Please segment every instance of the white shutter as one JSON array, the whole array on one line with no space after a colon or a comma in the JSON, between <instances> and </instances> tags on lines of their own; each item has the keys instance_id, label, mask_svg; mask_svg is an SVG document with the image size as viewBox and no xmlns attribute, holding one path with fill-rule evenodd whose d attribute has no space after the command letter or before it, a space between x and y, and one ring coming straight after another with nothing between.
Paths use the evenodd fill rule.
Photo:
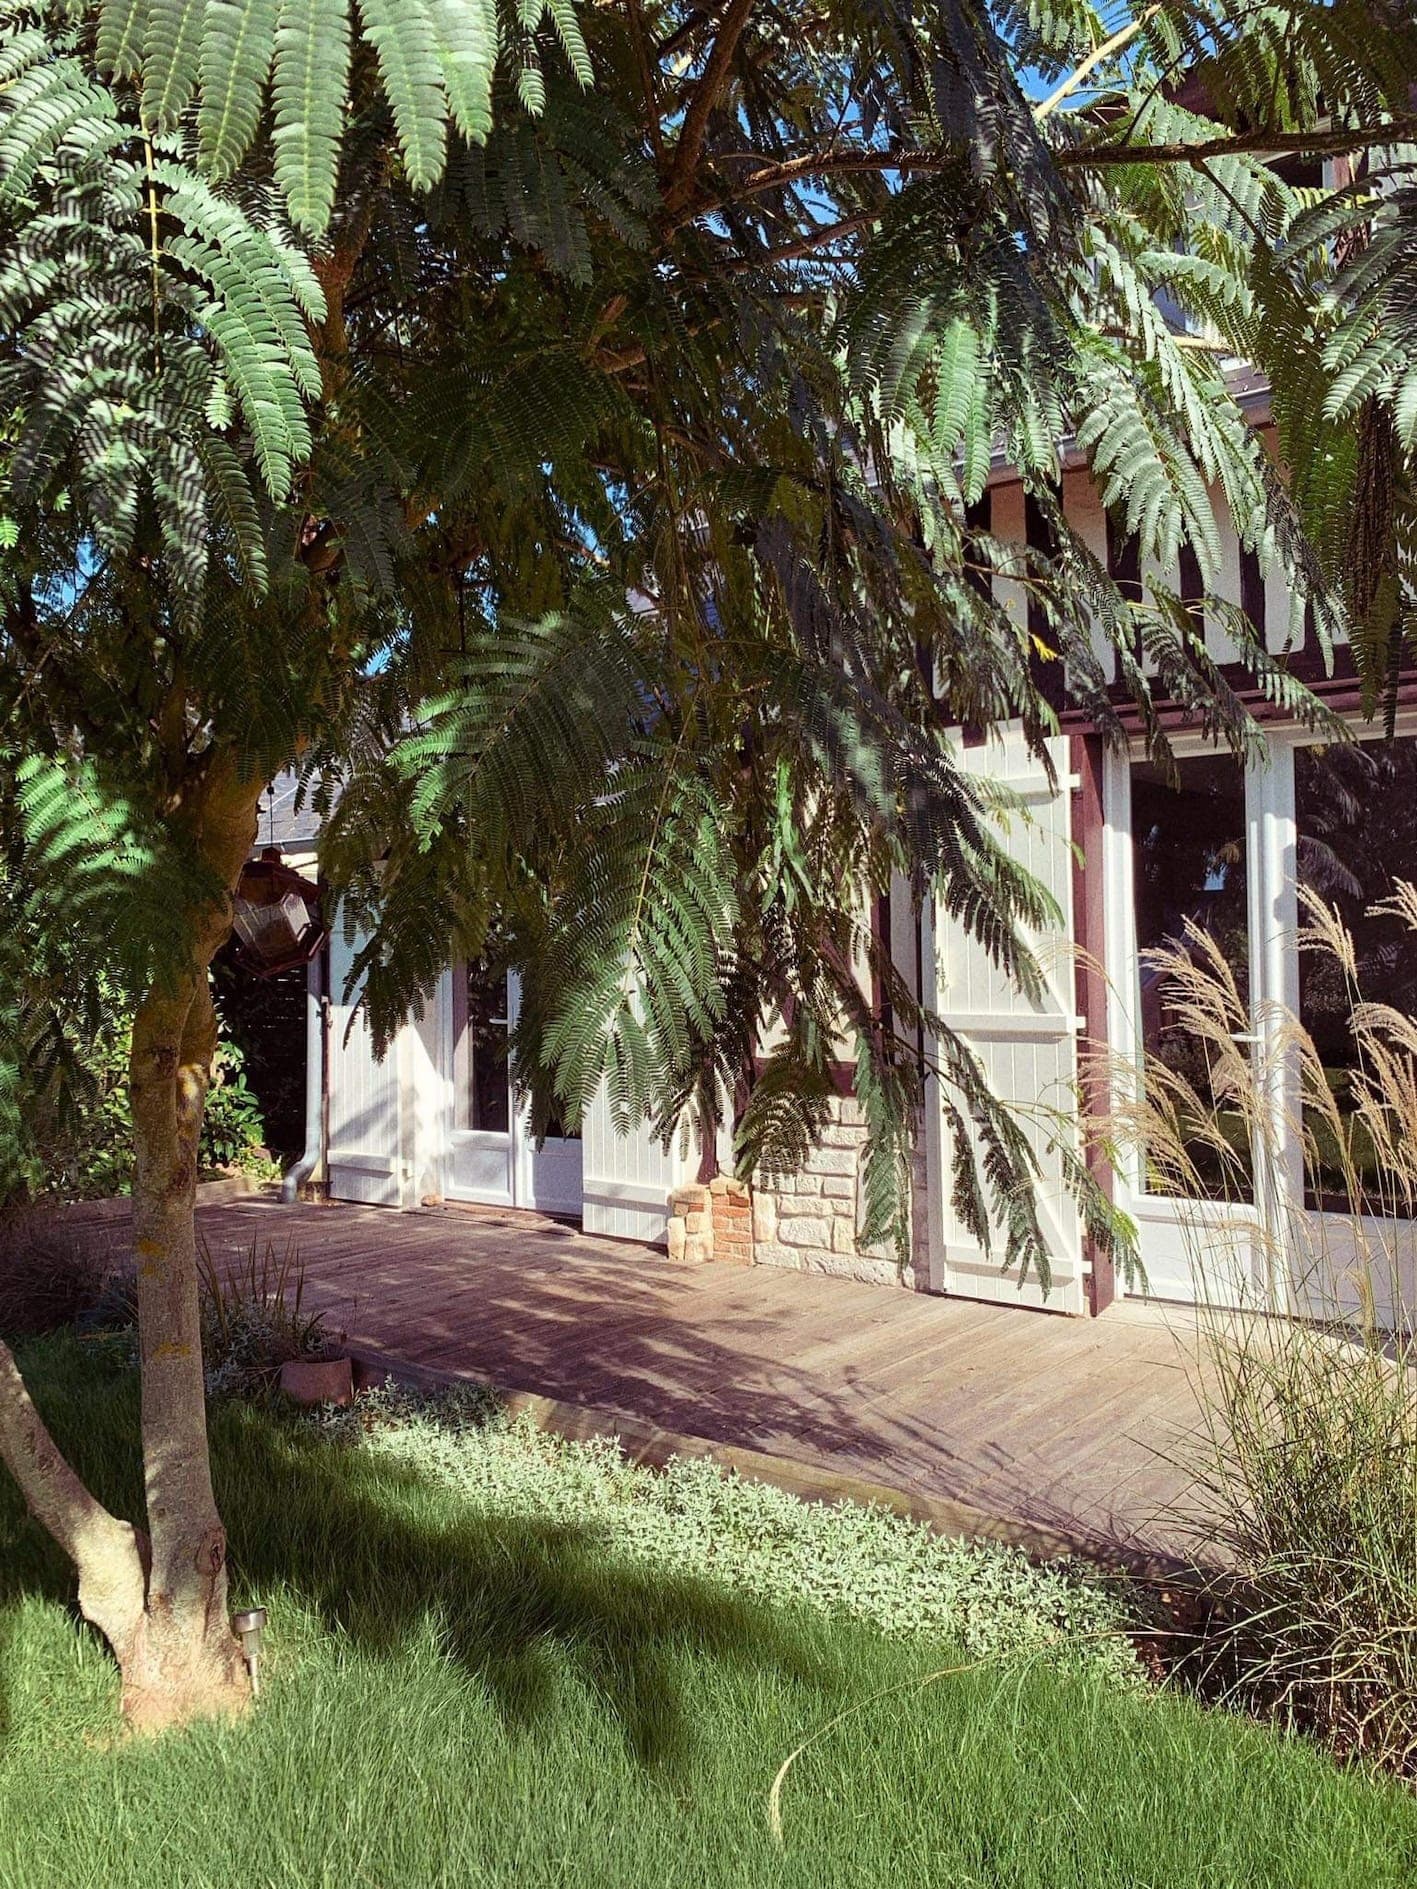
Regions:
<instances>
[{"instance_id":1,"label":"white shutter","mask_svg":"<svg viewBox=\"0 0 1417 1889\"><path fill-rule=\"evenodd\" d=\"M1001 1232L988 1252L951 1209L949 1133L936 1095L930 1204L936 1289L985 1300L1078 1313L1084 1310L1082 1234L1077 1206L1064 1180L1060 1137L1077 1146L1078 1029L1074 987L1069 742L1059 737L1048 745L1059 780L1055 789L1017 730L1006 730L983 746L960 750L965 769L1007 784L1025 811L1000 816L1008 851L1044 885L1065 916L1058 933L1030 939L1045 977L1039 998L1028 999L965 930L939 909L935 915L935 1007L977 1054L995 1097L1013 1108L1041 1168L1037 1209L1052 1263L1047 1297L1033 1273L1021 1286L1016 1272L1001 1271L1004 1245Z\"/></svg>"},{"instance_id":2,"label":"white shutter","mask_svg":"<svg viewBox=\"0 0 1417 1889\"><path fill-rule=\"evenodd\" d=\"M694 1149L682 1147L683 1137L676 1135L667 1152L643 1122L625 1137L618 1134L612 1120L604 1082L585 1113L582 1125L582 1222L585 1232L661 1244L666 1242L670 1193L693 1177L698 1165Z\"/></svg>"},{"instance_id":3,"label":"white shutter","mask_svg":"<svg viewBox=\"0 0 1417 1889\"><path fill-rule=\"evenodd\" d=\"M376 1059L365 1013L360 1009L350 1021L357 992L345 997L345 982L361 939L347 943L337 921L330 941L331 999L328 1172L330 1197L367 1204L403 1205L405 1160L402 1139L401 1085L397 1039L383 1060Z\"/></svg>"}]
</instances>

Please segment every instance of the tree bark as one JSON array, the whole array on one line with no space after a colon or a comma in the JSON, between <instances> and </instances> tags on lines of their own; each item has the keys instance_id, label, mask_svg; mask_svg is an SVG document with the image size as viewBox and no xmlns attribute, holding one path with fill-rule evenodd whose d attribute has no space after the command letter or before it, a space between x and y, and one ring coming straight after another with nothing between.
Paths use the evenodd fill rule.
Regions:
<instances>
[{"instance_id":1,"label":"tree bark","mask_svg":"<svg viewBox=\"0 0 1417 1889\"><path fill-rule=\"evenodd\" d=\"M141 1376L141 1426L147 1529L144 1535L103 1508L65 1461L30 1400L10 1352L0 1345L0 1456L14 1474L31 1510L76 1565L81 1611L107 1637L121 1670L123 1712L131 1727L146 1731L243 1710L250 1700L249 1679L227 1612L227 1540L212 1488L206 1419L195 1215L198 1144L217 1035L207 967L230 928L233 891L254 840L260 783L244 780L229 758L209 757L178 817L221 893L181 919L185 933L139 1007L133 1029L129 1078L135 1158L132 1193Z\"/></svg>"},{"instance_id":2,"label":"tree bark","mask_svg":"<svg viewBox=\"0 0 1417 1889\"><path fill-rule=\"evenodd\" d=\"M225 894L196 914L179 965L150 989L135 1018L129 1074L135 1157L132 1195L141 1372L141 1425L150 1559L141 1632L121 1660L125 1717L144 1729L242 1710L249 1698L249 1681L227 1612L227 1541L211 1482L203 1370L195 1208L199 1137L217 1038L207 967L230 928L232 894L256 835L259 782L243 781L231 761L218 756L209 768L191 815L199 853Z\"/></svg>"},{"instance_id":3,"label":"tree bark","mask_svg":"<svg viewBox=\"0 0 1417 1889\"><path fill-rule=\"evenodd\" d=\"M121 1663L142 1616L145 1594L146 1542L131 1525L116 1518L98 1502L63 1457L32 1402L9 1349L0 1342L0 1456L17 1481L31 1513L69 1555L79 1573L79 1604L83 1615L107 1637Z\"/></svg>"},{"instance_id":4,"label":"tree bark","mask_svg":"<svg viewBox=\"0 0 1417 1889\"><path fill-rule=\"evenodd\" d=\"M135 1155L133 1207L141 1373L141 1422L150 1561L141 1630L119 1659L124 1681L124 1712L130 1723L147 1728L241 1708L247 1693L246 1673L227 1618L226 1539L211 1481L205 1405L194 1206L198 1142L216 1032L205 961L186 972L173 988L150 990L134 1022L131 1091Z\"/></svg>"}]
</instances>

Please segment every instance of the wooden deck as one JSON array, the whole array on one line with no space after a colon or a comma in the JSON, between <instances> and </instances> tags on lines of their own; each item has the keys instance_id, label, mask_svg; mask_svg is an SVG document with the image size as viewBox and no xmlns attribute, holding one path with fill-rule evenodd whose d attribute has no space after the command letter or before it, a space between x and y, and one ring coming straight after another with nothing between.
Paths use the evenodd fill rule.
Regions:
<instances>
[{"instance_id":1,"label":"wooden deck","mask_svg":"<svg viewBox=\"0 0 1417 1889\"><path fill-rule=\"evenodd\" d=\"M201 1209L200 1226L214 1253L234 1255L256 1242L296 1243L305 1264L307 1298L348 1341L422 1367L454 1372L904 1489L928 1498L955 1500L1031 1529L1059 1532L1107 1557L1170 1556L1186 1542L1173 1508L1187 1484L1175 1456L1199 1419L1194 1315L1154 1306L1122 1305L1095 1322L762 1268L673 1265L659 1250L597 1238L538 1216L493 1210L396 1211L340 1205L284 1207L265 1196Z\"/></svg>"}]
</instances>

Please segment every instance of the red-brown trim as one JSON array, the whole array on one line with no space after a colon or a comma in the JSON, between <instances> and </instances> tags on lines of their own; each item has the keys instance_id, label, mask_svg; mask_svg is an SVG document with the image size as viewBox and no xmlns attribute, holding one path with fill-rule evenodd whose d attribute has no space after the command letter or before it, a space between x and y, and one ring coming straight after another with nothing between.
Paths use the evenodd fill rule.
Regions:
<instances>
[{"instance_id":1,"label":"red-brown trim","mask_svg":"<svg viewBox=\"0 0 1417 1889\"><path fill-rule=\"evenodd\" d=\"M1106 1068L1107 987L1104 964L1105 924L1103 766L1104 743L1098 735L1076 734L1071 739L1071 765L1078 779L1072 806L1073 861L1072 886L1075 937L1075 995L1078 1014L1085 1019L1085 1028L1079 1038L1079 1093L1084 1121L1104 1120L1110 1105ZM1116 1297L1115 1267L1111 1256L1090 1239L1086 1243L1089 1311L1095 1316L1107 1308ZM1113 1191L1113 1173L1094 1135L1088 1135L1084 1152L1089 1172L1110 1201Z\"/></svg>"},{"instance_id":2,"label":"red-brown trim","mask_svg":"<svg viewBox=\"0 0 1417 1889\"><path fill-rule=\"evenodd\" d=\"M1290 664L1291 671L1333 713L1347 717L1361 717L1363 709L1363 690L1360 682L1345 662L1348 673L1315 677L1308 662L1296 660ZM1248 686L1234 686L1235 697L1259 723L1290 722L1293 718L1289 711L1267 699L1251 680ZM1162 703L1157 706L1157 718L1162 729L1169 733L1200 726L1200 718L1194 710L1181 704ZM1116 701L1117 719L1125 733L1138 736L1144 732L1143 720L1134 703L1126 700ZM1088 735L1096 725L1086 710L1069 710L1060 715L1060 730L1077 735ZM1397 691L1398 707L1417 707L1417 673L1401 678ZM1244 671L1236 671L1237 682Z\"/></svg>"}]
</instances>

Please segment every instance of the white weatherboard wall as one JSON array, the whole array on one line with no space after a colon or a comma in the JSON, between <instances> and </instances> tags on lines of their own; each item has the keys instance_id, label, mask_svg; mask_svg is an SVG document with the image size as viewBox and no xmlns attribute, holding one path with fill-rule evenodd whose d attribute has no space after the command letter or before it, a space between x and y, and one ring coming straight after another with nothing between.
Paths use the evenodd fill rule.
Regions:
<instances>
[{"instance_id":1,"label":"white weatherboard wall","mask_svg":"<svg viewBox=\"0 0 1417 1889\"><path fill-rule=\"evenodd\" d=\"M1004 1249L1001 1231L987 1250L952 1209L950 1198L950 1131L937 1085L932 1085L929 1120L931 1285L933 1289L998 1302L1080 1314L1084 1309L1082 1228L1076 1204L1064 1178L1063 1148L1077 1145L1078 1020L1074 992L1070 751L1066 737L1048 743L1057 778L1053 783L1016 728L960 753L965 770L1007 786L1020 803L1018 811L997 816L1007 851L1045 886L1064 916L1061 929L1030 940L1044 976L1041 995L1029 999L966 931L939 908L934 915L934 1006L977 1055L994 1096L1014 1112L1039 1165L1038 1209L1052 1267L1048 1293L1033 1274L1024 1282L1000 1269Z\"/></svg>"},{"instance_id":2,"label":"white weatherboard wall","mask_svg":"<svg viewBox=\"0 0 1417 1889\"><path fill-rule=\"evenodd\" d=\"M695 1138L677 1133L667 1152L645 1124L638 1124L629 1135L619 1135L613 1120L606 1086L603 1082L582 1122L583 1225L585 1232L658 1244L667 1242L669 1193L694 1178L699 1167Z\"/></svg>"},{"instance_id":3,"label":"white weatherboard wall","mask_svg":"<svg viewBox=\"0 0 1417 1889\"><path fill-rule=\"evenodd\" d=\"M376 1059L365 1015L357 1006L358 990L345 996L345 982L362 939L346 942L338 925L331 940L331 981L329 1190L332 1198L367 1204L409 1207L444 1197L494 1199L561 1212L581 1210L586 1231L661 1245L666 1241L670 1193L698 1173L697 1145L678 1135L667 1152L643 1123L626 1136L617 1134L603 1086L585 1116L582 1141L551 1144L537 1152L523 1135L524 1122L518 1114L513 1135L485 1138L506 1143L499 1157L506 1182L495 1196L457 1184L456 1146L473 1138L457 1133L454 1101L450 975L446 973L423 1018L404 1023L383 1059ZM558 1152L581 1158L582 1192L572 1200L560 1185L547 1194L547 1168ZM512 1161L523 1184L512 1185Z\"/></svg>"},{"instance_id":4,"label":"white weatherboard wall","mask_svg":"<svg viewBox=\"0 0 1417 1889\"><path fill-rule=\"evenodd\" d=\"M382 1060L376 1060L365 1013L357 1005L358 990L346 996L345 986L360 939L346 940L338 923L330 940L331 1000L328 1173L331 1198L380 1205L407 1205L412 1183L411 1158L403 1146L407 1080L401 1067L406 1058L403 1031Z\"/></svg>"}]
</instances>

